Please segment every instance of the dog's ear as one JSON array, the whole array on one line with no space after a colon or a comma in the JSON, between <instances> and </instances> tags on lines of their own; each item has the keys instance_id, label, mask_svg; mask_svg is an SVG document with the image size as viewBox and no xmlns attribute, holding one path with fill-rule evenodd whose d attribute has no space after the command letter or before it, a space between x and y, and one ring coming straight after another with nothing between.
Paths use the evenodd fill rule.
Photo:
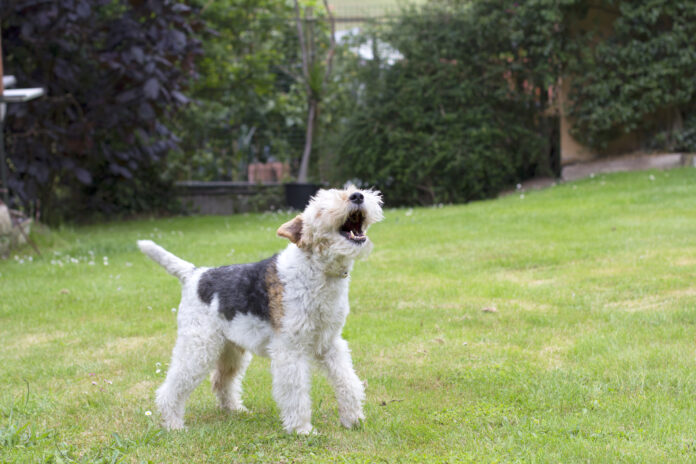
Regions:
<instances>
[{"instance_id":1,"label":"dog's ear","mask_svg":"<svg viewBox=\"0 0 696 464\"><path fill-rule=\"evenodd\" d=\"M293 243L298 245L302 237L303 220L301 215L297 215L295 218L281 225L277 231L277 235L289 239Z\"/></svg>"}]
</instances>

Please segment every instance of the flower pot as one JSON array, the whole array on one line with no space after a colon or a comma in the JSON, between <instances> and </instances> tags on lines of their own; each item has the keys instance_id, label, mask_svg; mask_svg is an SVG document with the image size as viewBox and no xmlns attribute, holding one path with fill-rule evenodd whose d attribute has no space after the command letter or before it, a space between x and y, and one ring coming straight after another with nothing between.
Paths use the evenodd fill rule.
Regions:
<instances>
[{"instance_id":1,"label":"flower pot","mask_svg":"<svg viewBox=\"0 0 696 464\"><path fill-rule=\"evenodd\" d=\"M319 185L308 183L284 183L286 202L287 206L297 210L303 210L309 202L311 198L319 189Z\"/></svg>"}]
</instances>

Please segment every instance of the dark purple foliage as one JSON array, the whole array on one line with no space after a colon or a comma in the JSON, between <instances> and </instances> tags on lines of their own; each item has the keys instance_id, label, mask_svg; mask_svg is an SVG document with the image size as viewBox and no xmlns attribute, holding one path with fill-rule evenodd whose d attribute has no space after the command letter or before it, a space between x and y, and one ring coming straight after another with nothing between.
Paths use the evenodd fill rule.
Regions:
<instances>
[{"instance_id":1,"label":"dark purple foliage","mask_svg":"<svg viewBox=\"0 0 696 464\"><path fill-rule=\"evenodd\" d=\"M161 206L162 188L158 168L169 150L179 141L166 125L174 112L187 102L183 87L194 74L193 59L200 51L200 44L194 37L193 28L196 24L188 6L165 0L7 0L0 3L5 72L16 76L20 87L44 87L48 95L29 104L9 104L5 131L7 151L11 170L10 190L26 207L38 199L42 206L70 203L86 211L103 212L141 211L153 206Z\"/></svg>"}]
</instances>

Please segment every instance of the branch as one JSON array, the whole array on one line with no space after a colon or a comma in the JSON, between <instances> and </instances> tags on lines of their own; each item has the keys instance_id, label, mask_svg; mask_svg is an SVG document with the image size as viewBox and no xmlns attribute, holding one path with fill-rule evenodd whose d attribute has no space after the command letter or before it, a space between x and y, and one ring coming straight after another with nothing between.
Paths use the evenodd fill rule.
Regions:
<instances>
[{"instance_id":1,"label":"branch","mask_svg":"<svg viewBox=\"0 0 696 464\"><path fill-rule=\"evenodd\" d=\"M332 71L332 63L335 51L335 47L336 43L335 38L335 19L332 13L328 4L328 0L323 0L324 5L328 16L331 30L330 39L330 47L327 53L326 64L326 68L323 83L326 83Z\"/></svg>"}]
</instances>

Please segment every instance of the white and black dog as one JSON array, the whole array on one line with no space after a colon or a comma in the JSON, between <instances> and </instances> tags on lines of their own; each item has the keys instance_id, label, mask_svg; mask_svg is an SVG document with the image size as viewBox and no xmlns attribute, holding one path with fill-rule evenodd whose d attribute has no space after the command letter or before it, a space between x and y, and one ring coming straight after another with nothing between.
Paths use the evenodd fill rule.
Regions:
<instances>
[{"instance_id":1,"label":"white and black dog","mask_svg":"<svg viewBox=\"0 0 696 464\"><path fill-rule=\"evenodd\" d=\"M349 276L354 260L368 255L373 247L366 234L368 226L383 219L381 193L349 187L345 190L320 190L302 213L279 228L277 234L292 242L280 253L260 262L211 268L198 267L177 257L149 240L137 241L140 249L182 282L182 295L177 317L178 333L165 383L157 390L156 401L166 429L183 429L185 404L192 391L212 371L212 386L222 408L232 411L245 411L241 397L243 376L253 354L271 357L274 399L278 403L285 431L303 434L312 433L310 388L312 364L317 364L323 368L335 391L341 424L349 428L363 420L364 387L354 371L348 346L341 334L349 309Z\"/></svg>"}]
</instances>

